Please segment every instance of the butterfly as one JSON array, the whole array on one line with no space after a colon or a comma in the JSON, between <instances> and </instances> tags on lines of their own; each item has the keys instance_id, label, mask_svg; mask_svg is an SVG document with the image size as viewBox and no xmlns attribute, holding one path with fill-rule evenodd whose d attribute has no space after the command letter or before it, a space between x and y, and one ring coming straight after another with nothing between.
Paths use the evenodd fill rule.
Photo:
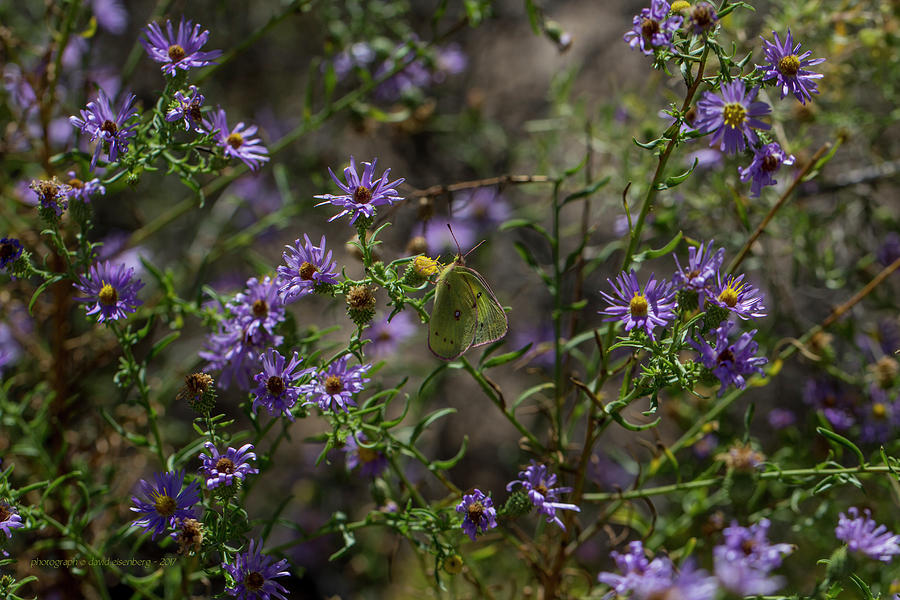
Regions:
<instances>
[{"instance_id":1,"label":"butterfly","mask_svg":"<svg viewBox=\"0 0 900 600\"><path fill-rule=\"evenodd\" d=\"M428 348L439 358L448 361L456 359L471 347L477 347L503 338L508 331L508 320L505 312L485 280L479 273L465 265L464 256L458 253L455 260L441 271L436 283L434 304L429 324Z\"/></svg>"}]
</instances>

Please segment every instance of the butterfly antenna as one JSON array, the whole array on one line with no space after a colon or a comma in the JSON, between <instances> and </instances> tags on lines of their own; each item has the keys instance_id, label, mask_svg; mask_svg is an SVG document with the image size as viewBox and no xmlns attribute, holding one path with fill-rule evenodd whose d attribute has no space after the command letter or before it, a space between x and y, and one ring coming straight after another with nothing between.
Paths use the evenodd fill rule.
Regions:
<instances>
[{"instance_id":1,"label":"butterfly antenna","mask_svg":"<svg viewBox=\"0 0 900 600\"><path fill-rule=\"evenodd\" d=\"M485 243L486 240L482 240L472 248L466 253L463 258L467 257L470 254L484 243Z\"/></svg>"},{"instance_id":2,"label":"butterfly antenna","mask_svg":"<svg viewBox=\"0 0 900 600\"><path fill-rule=\"evenodd\" d=\"M458 252L458 256L462 256L461 248L460 247L459 243L452 230L452 226L448 222L447 224L448 228L450 231L451 236L456 244L457 246Z\"/></svg>"}]
</instances>

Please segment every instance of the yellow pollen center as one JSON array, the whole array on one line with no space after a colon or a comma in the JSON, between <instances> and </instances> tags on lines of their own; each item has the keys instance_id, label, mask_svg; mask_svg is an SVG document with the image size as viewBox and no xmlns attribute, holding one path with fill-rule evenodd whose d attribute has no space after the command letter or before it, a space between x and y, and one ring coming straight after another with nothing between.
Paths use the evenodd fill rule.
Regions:
<instances>
[{"instance_id":1,"label":"yellow pollen center","mask_svg":"<svg viewBox=\"0 0 900 600\"><path fill-rule=\"evenodd\" d=\"M278 396L282 394L285 390L285 384L283 378L278 376L273 375L269 377L266 383L266 387L268 392L274 396Z\"/></svg>"},{"instance_id":2,"label":"yellow pollen center","mask_svg":"<svg viewBox=\"0 0 900 600\"><path fill-rule=\"evenodd\" d=\"M183 59L186 55L185 50L181 46L177 44L172 44L168 49L168 56L173 62L177 62Z\"/></svg>"},{"instance_id":3,"label":"yellow pollen center","mask_svg":"<svg viewBox=\"0 0 900 600\"><path fill-rule=\"evenodd\" d=\"M164 517L171 517L175 512L177 505L176 500L169 496L160 494L158 495L154 504L154 508L158 514Z\"/></svg>"},{"instance_id":4,"label":"yellow pollen center","mask_svg":"<svg viewBox=\"0 0 900 600\"><path fill-rule=\"evenodd\" d=\"M233 461L226 457L221 457L216 463L215 468L218 472L222 473L233 474L235 469L235 465Z\"/></svg>"},{"instance_id":5,"label":"yellow pollen center","mask_svg":"<svg viewBox=\"0 0 900 600\"><path fill-rule=\"evenodd\" d=\"M318 270L314 265L306 261L304 261L300 266L299 270L299 274L302 279L306 281L312 280L314 275Z\"/></svg>"},{"instance_id":6,"label":"yellow pollen center","mask_svg":"<svg viewBox=\"0 0 900 600\"><path fill-rule=\"evenodd\" d=\"M437 261L426 256L422 255L416 257L413 263L415 271L421 276L426 277L437 273L439 269Z\"/></svg>"},{"instance_id":7,"label":"yellow pollen center","mask_svg":"<svg viewBox=\"0 0 900 600\"><path fill-rule=\"evenodd\" d=\"M232 133L226 138L226 143L236 150L240 148L243 144L243 140L242 136L238 133Z\"/></svg>"},{"instance_id":8,"label":"yellow pollen center","mask_svg":"<svg viewBox=\"0 0 900 600\"><path fill-rule=\"evenodd\" d=\"M777 66L778 70L785 76L796 76L800 68L800 60L796 55L790 54L780 59Z\"/></svg>"},{"instance_id":9,"label":"yellow pollen center","mask_svg":"<svg viewBox=\"0 0 900 600\"><path fill-rule=\"evenodd\" d=\"M358 186L354 191L353 198L354 202L358 204L366 204L370 202L372 198L372 191L368 188L364 186Z\"/></svg>"},{"instance_id":10,"label":"yellow pollen center","mask_svg":"<svg viewBox=\"0 0 900 600\"><path fill-rule=\"evenodd\" d=\"M68 185L74 188L81 189L85 186L84 185L83 181L77 178L72 178L68 180Z\"/></svg>"},{"instance_id":11,"label":"yellow pollen center","mask_svg":"<svg viewBox=\"0 0 900 600\"><path fill-rule=\"evenodd\" d=\"M115 305L118 300L118 295L116 289L108 283L104 283L98 295L99 303L109 306Z\"/></svg>"},{"instance_id":12,"label":"yellow pollen center","mask_svg":"<svg viewBox=\"0 0 900 600\"><path fill-rule=\"evenodd\" d=\"M359 447L357 453L360 461L365 463L369 463L374 461L378 459L378 453L374 450L367 448Z\"/></svg>"},{"instance_id":13,"label":"yellow pollen center","mask_svg":"<svg viewBox=\"0 0 900 600\"><path fill-rule=\"evenodd\" d=\"M629 308L631 316L636 317L642 317L647 315L648 307L648 303L645 297L636 293L629 303Z\"/></svg>"},{"instance_id":14,"label":"yellow pollen center","mask_svg":"<svg viewBox=\"0 0 900 600\"><path fill-rule=\"evenodd\" d=\"M723 303L732 308L737 304L738 299L738 295L737 291L730 287L726 287L719 295L718 298Z\"/></svg>"},{"instance_id":15,"label":"yellow pollen center","mask_svg":"<svg viewBox=\"0 0 900 600\"><path fill-rule=\"evenodd\" d=\"M887 411L886 406L882 403L877 403L877 402L872 405L872 416L877 419L884 419L887 415Z\"/></svg>"},{"instance_id":16,"label":"yellow pollen center","mask_svg":"<svg viewBox=\"0 0 900 600\"><path fill-rule=\"evenodd\" d=\"M540 484L534 488L537 492L544 496L546 496L548 489L544 484Z\"/></svg>"},{"instance_id":17,"label":"yellow pollen center","mask_svg":"<svg viewBox=\"0 0 900 600\"><path fill-rule=\"evenodd\" d=\"M340 393L343 389L343 385L341 379L335 375L331 375L326 378L325 383L325 389L326 393L332 395Z\"/></svg>"},{"instance_id":18,"label":"yellow pollen center","mask_svg":"<svg viewBox=\"0 0 900 600\"><path fill-rule=\"evenodd\" d=\"M685 0L677 0L671 4L671 11L674 13L690 8L690 3Z\"/></svg>"},{"instance_id":19,"label":"yellow pollen center","mask_svg":"<svg viewBox=\"0 0 900 600\"><path fill-rule=\"evenodd\" d=\"M265 582L265 579L261 573L255 571L248 574L245 578L243 583L246 589L250 591L256 591L261 590Z\"/></svg>"},{"instance_id":20,"label":"yellow pollen center","mask_svg":"<svg viewBox=\"0 0 900 600\"><path fill-rule=\"evenodd\" d=\"M252 311L255 317L261 318L267 315L269 308L267 303L264 299L255 300L252 306Z\"/></svg>"},{"instance_id":21,"label":"yellow pollen center","mask_svg":"<svg viewBox=\"0 0 900 600\"><path fill-rule=\"evenodd\" d=\"M744 123L746 116L746 109L739 103L727 103L723 110L723 119L725 125L733 129L740 127Z\"/></svg>"}]
</instances>

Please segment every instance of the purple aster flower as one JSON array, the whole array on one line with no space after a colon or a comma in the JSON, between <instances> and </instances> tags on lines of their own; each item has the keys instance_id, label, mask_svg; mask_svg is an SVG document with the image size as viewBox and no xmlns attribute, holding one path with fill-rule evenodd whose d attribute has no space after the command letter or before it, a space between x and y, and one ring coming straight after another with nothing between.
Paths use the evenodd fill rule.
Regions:
<instances>
[{"instance_id":1,"label":"purple aster flower","mask_svg":"<svg viewBox=\"0 0 900 600\"><path fill-rule=\"evenodd\" d=\"M333 67L338 80L344 79L354 68L367 66L375 60L376 55L374 49L366 42L358 42L353 44L343 51L335 56L333 60Z\"/></svg>"},{"instance_id":2,"label":"purple aster flower","mask_svg":"<svg viewBox=\"0 0 900 600\"><path fill-rule=\"evenodd\" d=\"M166 114L165 118L167 122L183 121L186 131L193 129L196 133L203 133L201 107L205 99L198 89L196 85L189 85L189 95L187 96L180 90L175 92L174 101Z\"/></svg>"},{"instance_id":3,"label":"purple aster flower","mask_svg":"<svg viewBox=\"0 0 900 600\"><path fill-rule=\"evenodd\" d=\"M475 542L477 532L486 533L489 529L497 527L496 511L493 507L492 499L476 488L472 494L465 494L462 500L456 507L456 512L465 515L461 526L464 532Z\"/></svg>"},{"instance_id":4,"label":"purple aster flower","mask_svg":"<svg viewBox=\"0 0 900 600\"><path fill-rule=\"evenodd\" d=\"M258 137L251 137L259 130L255 125L247 127L241 121L231 131L228 126L226 114L223 109L219 108L211 113L211 119L204 120L203 124L207 131L214 134L219 144L223 149L226 156L240 159L251 171L256 172L260 168L261 164L270 160L267 149Z\"/></svg>"},{"instance_id":5,"label":"purple aster flower","mask_svg":"<svg viewBox=\"0 0 900 600\"><path fill-rule=\"evenodd\" d=\"M407 63L405 67L378 85L374 94L377 100L387 102L392 102L417 91L428 87L432 81L432 74L422 58L418 58L415 51L410 50L407 54L398 60ZM375 72L374 79L379 79L396 67L397 62L392 58L383 62Z\"/></svg>"},{"instance_id":6,"label":"purple aster flower","mask_svg":"<svg viewBox=\"0 0 900 600\"><path fill-rule=\"evenodd\" d=\"M206 343L206 349L198 355L208 361L211 368L220 371L219 384L226 388L234 380L241 389L249 389L253 376L262 369L262 353L269 347L278 346L282 341L282 337L275 334L275 329L284 319L284 307L278 295L278 289L274 280L267 276L261 281L253 277L247 281L245 290L234 297L225 308L228 316L221 321L217 333L210 335Z\"/></svg>"},{"instance_id":7,"label":"purple aster flower","mask_svg":"<svg viewBox=\"0 0 900 600\"><path fill-rule=\"evenodd\" d=\"M765 57L768 64L758 65L757 69L763 72L763 81L769 81L775 78L775 84L781 88L781 99L792 93L802 104L811 99L811 93L819 94L815 80L824 76L806 69L824 62L825 58L809 59L811 51L799 54L801 43L795 45L789 28L783 43L777 33L773 31L775 42L770 42L762 38Z\"/></svg>"},{"instance_id":8,"label":"purple aster flower","mask_svg":"<svg viewBox=\"0 0 900 600\"><path fill-rule=\"evenodd\" d=\"M7 538L10 538L12 534L10 530L24 527L21 517L12 505L4 501L0 501L0 531L6 534Z\"/></svg>"},{"instance_id":9,"label":"purple aster flower","mask_svg":"<svg viewBox=\"0 0 900 600\"><path fill-rule=\"evenodd\" d=\"M384 453L368 444L368 440L364 433L357 433L347 438L343 449L345 453L347 470L352 470L360 466L360 474L373 479L379 476L387 467L388 461Z\"/></svg>"},{"instance_id":10,"label":"purple aster flower","mask_svg":"<svg viewBox=\"0 0 900 600\"><path fill-rule=\"evenodd\" d=\"M137 306L143 303L137 299L137 293L144 285L140 279L133 279L134 269L122 264L115 266L109 261L93 263L86 275L79 276L81 282L73 284L85 297L75 298L76 301L88 303L85 308L87 317L98 313L98 322L128 318L127 314L135 312Z\"/></svg>"},{"instance_id":11,"label":"purple aster flower","mask_svg":"<svg viewBox=\"0 0 900 600\"><path fill-rule=\"evenodd\" d=\"M453 215L455 220L466 224L473 228L476 233L481 233L495 230L500 224L509 219L512 211L508 203L496 189L491 187L482 187L470 192L459 192L453 200Z\"/></svg>"},{"instance_id":12,"label":"purple aster flower","mask_svg":"<svg viewBox=\"0 0 900 600\"><path fill-rule=\"evenodd\" d=\"M689 26L692 32L696 35L701 35L715 28L718 22L718 16L716 11L712 5L707 2L701 1L694 5L691 9L689 20Z\"/></svg>"},{"instance_id":13,"label":"purple aster flower","mask_svg":"<svg viewBox=\"0 0 900 600\"><path fill-rule=\"evenodd\" d=\"M858 409L860 424L861 422L860 441L868 443L886 443L895 438L897 428L900 424L900 402L897 398L891 399L886 390L873 383L869 387L869 401Z\"/></svg>"},{"instance_id":14,"label":"purple aster flower","mask_svg":"<svg viewBox=\"0 0 900 600\"><path fill-rule=\"evenodd\" d=\"M65 192L70 199L76 198L85 203L89 203L91 196L99 194L105 196L106 189L101 183L99 178L95 178L88 181L83 181L77 177L75 171L69 171L67 184L68 188Z\"/></svg>"},{"instance_id":15,"label":"purple aster flower","mask_svg":"<svg viewBox=\"0 0 900 600\"><path fill-rule=\"evenodd\" d=\"M657 564L653 569L649 569L651 562L647 558L641 541L631 541L628 546L628 552L623 554L616 551L611 551L610 556L615 562L620 574L609 572L602 572L598 574L598 581L611 587L618 596L625 596L636 588L639 581L649 572L658 574L667 570L660 565L667 565L669 568L664 579L670 580L671 565L666 557L657 557L653 562Z\"/></svg>"},{"instance_id":16,"label":"purple aster flower","mask_svg":"<svg viewBox=\"0 0 900 600\"><path fill-rule=\"evenodd\" d=\"M395 352L400 343L414 334L418 329L407 312L401 312L393 316L390 321L386 318L379 321L372 325L366 336L372 342L365 347L367 352L375 359L383 358Z\"/></svg>"},{"instance_id":17,"label":"purple aster flower","mask_svg":"<svg viewBox=\"0 0 900 600\"><path fill-rule=\"evenodd\" d=\"M740 180L745 182L752 178L751 193L753 197L758 197L763 186L777 185L777 180L773 179L773 174L778 171L782 164L791 166L796 158L792 155L787 155L776 141L753 149L754 156L750 165L746 168L738 167L738 171L740 175Z\"/></svg>"},{"instance_id":18,"label":"purple aster flower","mask_svg":"<svg viewBox=\"0 0 900 600\"><path fill-rule=\"evenodd\" d=\"M764 518L748 527L742 527L733 521L731 525L723 530L724 544L720 547L727 550L732 559L739 558L756 568L768 571L779 567L782 563L782 558L792 553L795 548L790 544L771 544L768 540L768 532L772 522ZM744 595L751 595L755 592L749 592Z\"/></svg>"},{"instance_id":19,"label":"purple aster flower","mask_svg":"<svg viewBox=\"0 0 900 600\"><path fill-rule=\"evenodd\" d=\"M667 17L670 11L670 3L664 0L652 0L649 8L642 9L639 15L634 16L632 30L625 33L624 39L632 49L639 47L642 52L647 55L653 54L654 50L658 48L672 48L672 40L674 32L681 26L684 17L678 16Z\"/></svg>"},{"instance_id":20,"label":"purple aster flower","mask_svg":"<svg viewBox=\"0 0 900 600\"><path fill-rule=\"evenodd\" d=\"M769 425L775 430L782 430L795 424L797 419L793 412L787 409L779 408L774 408L769 411L767 418Z\"/></svg>"},{"instance_id":21,"label":"purple aster flower","mask_svg":"<svg viewBox=\"0 0 900 600\"><path fill-rule=\"evenodd\" d=\"M554 487L558 476L549 473L546 466L533 462L523 471L519 472L520 480L511 481L506 488L508 492L517 484L521 484L533 505L543 514L547 516L547 523L555 523L565 531L565 526L556 514L556 510L572 510L580 513L580 508L574 504L558 502L559 494L570 492L573 488L567 487Z\"/></svg>"},{"instance_id":22,"label":"purple aster flower","mask_svg":"<svg viewBox=\"0 0 900 600\"><path fill-rule=\"evenodd\" d=\"M206 442L204 446L207 453L201 453L200 458L202 464L200 468L202 475L206 477L206 485L208 489L232 486L235 480L243 481L248 475L259 473L258 469L252 466L248 461L256 459L253 445L248 443L236 450L229 446L224 454L220 454L216 447L210 442Z\"/></svg>"},{"instance_id":23,"label":"purple aster flower","mask_svg":"<svg viewBox=\"0 0 900 600\"><path fill-rule=\"evenodd\" d=\"M23 74L20 66L14 63L7 63L3 69L3 86L13 103L26 112L37 103L37 98L32 86Z\"/></svg>"},{"instance_id":24,"label":"purple aster flower","mask_svg":"<svg viewBox=\"0 0 900 600\"><path fill-rule=\"evenodd\" d=\"M437 83L442 83L448 75L455 75L464 71L468 65L468 57L458 44L452 43L445 47L437 49L435 59L435 70L433 74L433 81Z\"/></svg>"},{"instance_id":25,"label":"purple aster flower","mask_svg":"<svg viewBox=\"0 0 900 600\"><path fill-rule=\"evenodd\" d=\"M70 189L68 185L60 183L55 176L49 180L33 180L29 187L36 195L42 208L52 210L58 218L61 215L63 210L67 208Z\"/></svg>"},{"instance_id":26,"label":"purple aster flower","mask_svg":"<svg viewBox=\"0 0 900 600\"><path fill-rule=\"evenodd\" d=\"M385 171L379 180L373 179L377 162L377 158L370 162L363 162L363 175L359 177L354 157L350 156L350 164L344 171L346 185L339 179L329 167L329 172L336 185L345 193L338 195L326 194L314 196L318 199L325 200L315 206L325 205L329 203L344 209L328 221L330 222L346 214L352 215L351 225L361 216L369 218L374 215L376 206L389 205L402 199L394 188L406 179L399 179L389 183L390 168Z\"/></svg>"},{"instance_id":27,"label":"purple aster flower","mask_svg":"<svg viewBox=\"0 0 900 600\"><path fill-rule=\"evenodd\" d=\"M767 570L754 567L750 562L737 551L733 551L723 546L718 546L713 550L714 560L714 571L717 579L722 587L741 597L767 595L772 594L781 588L785 582L783 577L770 575Z\"/></svg>"},{"instance_id":28,"label":"purple aster flower","mask_svg":"<svg viewBox=\"0 0 900 600\"><path fill-rule=\"evenodd\" d=\"M286 265L277 266L279 293L284 303L291 303L304 296L314 292L317 286L333 285L338 282L337 262L332 260L332 251L325 252L326 239L323 234L319 246L313 246L305 233L303 246L300 239L296 239L293 246L288 245L283 253L283 259Z\"/></svg>"},{"instance_id":29,"label":"purple aster flower","mask_svg":"<svg viewBox=\"0 0 900 600\"><path fill-rule=\"evenodd\" d=\"M761 365L767 364L767 358L754 356L758 348L758 344L752 339L757 330L742 333L734 343L729 343L728 334L734 325L733 321L727 321L715 330L716 338L715 348L702 338L699 343L693 340L689 342L698 351L702 364L711 370L721 382L719 396L723 395L728 385L733 384L740 389L744 389L746 385L745 377L757 373L762 373Z\"/></svg>"},{"instance_id":30,"label":"purple aster flower","mask_svg":"<svg viewBox=\"0 0 900 600\"><path fill-rule=\"evenodd\" d=\"M8 265L14 264L23 254L23 248L20 242L17 238L5 238L0 239L0 269L6 269Z\"/></svg>"},{"instance_id":31,"label":"purple aster flower","mask_svg":"<svg viewBox=\"0 0 900 600\"><path fill-rule=\"evenodd\" d=\"M663 280L658 282L651 273L643 293L642 293L633 269L630 274L622 273L617 277L618 286L610 280L606 280L614 287L614 297L601 291L601 296L611 305L599 314L609 315L604 321L622 320L625 324L625 332L631 331L635 327L643 329L650 338L655 340L654 329L658 326L665 326L674 318L675 294L670 285Z\"/></svg>"},{"instance_id":32,"label":"purple aster flower","mask_svg":"<svg viewBox=\"0 0 900 600\"><path fill-rule=\"evenodd\" d=\"M900 554L900 536L892 534L884 525L877 525L871 518L871 513L868 509L864 510L864 517L859 517L859 511L856 507L852 507L847 510L849 518L843 513L839 513L839 523L835 530L835 534L838 539L846 542L851 551L860 552L870 557L887 563L892 561L894 555Z\"/></svg>"},{"instance_id":33,"label":"purple aster flower","mask_svg":"<svg viewBox=\"0 0 900 600\"><path fill-rule=\"evenodd\" d=\"M758 138L752 128L769 130L771 126L757 119L770 113L771 109L765 102L754 102L758 92L758 87L747 92L743 80L737 79L729 83L722 83L720 96L706 91L697 105L698 114L695 124L696 128L703 133L713 133L709 146L717 146L728 155L743 151L746 146L745 138L755 144Z\"/></svg>"},{"instance_id":34,"label":"purple aster flower","mask_svg":"<svg viewBox=\"0 0 900 600\"><path fill-rule=\"evenodd\" d=\"M281 600L287 600L288 590L273 579L291 575L287 569L287 559L276 561L268 556L261 554L262 543L251 539L248 551L235 555L234 564L223 563L222 567L227 571L232 581L233 587L226 587L225 591L239 600L270 600L274 598Z\"/></svg>"},{"instance_id":35,"label":"purple aster flower","mask_svg":"<svg viewBox=\"0 0 900 600\"><path fill-rule=\"evenodd\" d=\"M367 364L349 367L346 365L351 355L345 355L332 363L324 370L314 375L311 382L301 387L301 393L312 398L303 405L316 403L321 410L325 411L330 409L334 411L343 410L347 413L347 405L356 406L353 395L363 390L365 384L370 380L364 376L372 366Z\"/></svg>"},{"instance_id":36,"label":"purple aster flower","mask_svg":"<svg viewBox=\"0 0 900 600\"><path fill-rule=\"evenodd\" d=\"M639 579L634 591L634 599L639 600L655 600L659 598L681 598L695 600L713 600L717 599L718 587L717 580L702 569L695 568L693 561L688 560L678 572L670 575L670 579L666 581L666 572L671 573L671 562L667 568L661 563L658 573L654 568L655 559L650 565L647 576Z\"/></svg>"},{"instance_id":37,"label":"purple aster flower","mask_svg":"<svg viewBox=\"0 0 900 600\"><path fill-rule=\"evenodd\" d=\"M185 70L202 67L209 65L222 54L222 50L206 51L200 51L209 38L209 30L201 30L201 25L192 23L182 17L176 34L173 27L171 20L167 20L165 33L160 25L154 22L147 25L144 31L146 37L140 40L152 60L163 64L161 69L166 75L174 76L177 69Z\"/></svg>"},{"instance_id":38,"label":"purple aster flower","mask_svg":"<svg viewBox=\"0 0 900 600\"><path fill-rule=\"evenodd\" d=\"M435 216L424 223L423 233L429 254L437 255L448 249L452 249L455 255L457 241L460 247L467 248L473 247L476 242L477 234L474 222L466 221L453 217ZM453 233L451 236L449 224L452 228Z\"/></svg>"},{"instance_id":39,"label":"purple aster flower","mask_svg":"<svg viewBox=\"0 0 900 600\"><path fill-rule=\"evenodd\" d=\"M696 159L696 165L694 170L699 172L720 169L724 164L724 155L721 150L714 148L701 148L686 155L684 163L688 166L693 166Z\"/></svg>"},{"instance_id":40,"label":"purple aster flower","mask_svg":"<svg viewBox=\"0 0 900 600\"><path fill-rule=\"evenodd\" d=\"M92 0L91 5L92 11L97 20L98 25L111 33L118 35L124 33L127 25L128 17L128 13L120 0Z\"/></svg>"},{"instance_id":41,"label":"purple aster flower","mask_svg":"<svg viewBox=\"0 0 900 600\"><path fill-rule=\"evenodd\" d=\"M805 403L817 409L822 411L828 422L838 430L846 430L855 424L856 420L853 414L853 402L844 389L834 380L809 379L804 388L803 399Z\"/></svg>"},{"instance_id":42,"label":"purple aster flower","mask_svg":"<svg viewBox=\"0 0 900 600\"><path fill-rule=\"evenodd\" d=\"M688 289L698 293L699 302L702 304L710 287L718 273L724 259L724 247L713 251L713 239L705 244L701 244L698 248L688 247L688 264L683 268L675 255L675 261L678 268L673 277L673 286L677 289Z\"/></svg>"},{"instance_id":43,"label":"purple aster flower","mask_svg":"<svg viewBox=\"0 0 900 600\"><path fill-rule=\"evenodd\" d=\"M296 351L289 362L278 351L270 347L262 357L262 371L253 378L259 384L254 391L256 397L253 402L252 409L255 414L259 406L264 406L268 411L270 415L281 413L292 421L294 417L291 413L291 408L295 405L300 393L300 386L296 384L302 377L314 372L313 368L298 370L301 360Z\"/></svg>"},{"instance_id":44,"label":"purple aster flower","mask_svg":"<svg viewBox=\"0 0 900 600\"><path fill-rule=\"evenodd\" d=\"M751 318L766 317L766 309L763 305L764 295L753 285L744 281L744 275L726 275L724 279L717 272L715 292L707 297L708 302L733 313L743 320Z\"/></svg>"},{"instance_id":45,"label":"purple aster flower","mask_svg":"<svg viewBox=\"0 0 900 600\"><path fill-rule=\"evenodd\" d=\"M84 134L89 134L91 142L97 141L90 168L93 171L103 146L107 145L107 158L110 163L117 160L120 153L125 154L128 150L129 139L137 134L134 130L136 124L126 125L126 122L137 114L137 109L133 106L137 97L133 94L126 94L117 113L113 114L109 99L103 89L99 87L97 99L88 103L86 109L80 110L81 116L69 116L69 122Z\"/></svg>"},{"instance_id":46,"label":"purple aster flower","mask_svg":"<svg viewBox=\"0 0 900 600\"><path fill-rule=\"evenodd\" d=\"M166 527L174 524L175 520L185 518L194 518L193 506L200 500L199 493L199 483L194 481L184 487L185 472L181 470L176 472L161 472L154 474L155 485L142 479L139 484L140 490L146 500L133 496L132 501L135 505L130 509L140 514L142 518L134 520L133 525L144 528L148 532L152 532L152 539L165 532Z\"/></svg>"}]
</instances>

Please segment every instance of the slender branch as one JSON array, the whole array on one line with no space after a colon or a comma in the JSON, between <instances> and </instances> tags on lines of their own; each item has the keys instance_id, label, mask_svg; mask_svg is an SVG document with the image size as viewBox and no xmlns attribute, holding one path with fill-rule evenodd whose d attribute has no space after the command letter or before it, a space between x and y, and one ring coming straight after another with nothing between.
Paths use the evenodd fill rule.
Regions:
<instances>
[{"instance_id":1,"label":"slender branch","mask_svg":"<svg viewBox=\"0 0 900 600\"><path fill-rule=\"evenodd\" d=\"M828 142L821 146L800 172L796 176L788 188L784 192L776 203L769 211L763 220L749 237L740 251L728 267L728 272L733 273L741 263L749 252L751 247L760 236L779 209L785 204L799 184L824 154L831 148L832 144Z\"/></svg>"},{"instance_id":2,"label":"slender branch","mask_svg":"<svg viewBox=\"0 0 900 600\"><path fill-rule=\"evenodd\" d=\"M499 176L476 180L466 181L445 185L436 185L423 189L416 189L407 196L413 198L431 198L438 197L453 192L464 190L498 185L532 183L553 183L554 179L545 175L501 175Z\"/></svg>"}]
</instances>

